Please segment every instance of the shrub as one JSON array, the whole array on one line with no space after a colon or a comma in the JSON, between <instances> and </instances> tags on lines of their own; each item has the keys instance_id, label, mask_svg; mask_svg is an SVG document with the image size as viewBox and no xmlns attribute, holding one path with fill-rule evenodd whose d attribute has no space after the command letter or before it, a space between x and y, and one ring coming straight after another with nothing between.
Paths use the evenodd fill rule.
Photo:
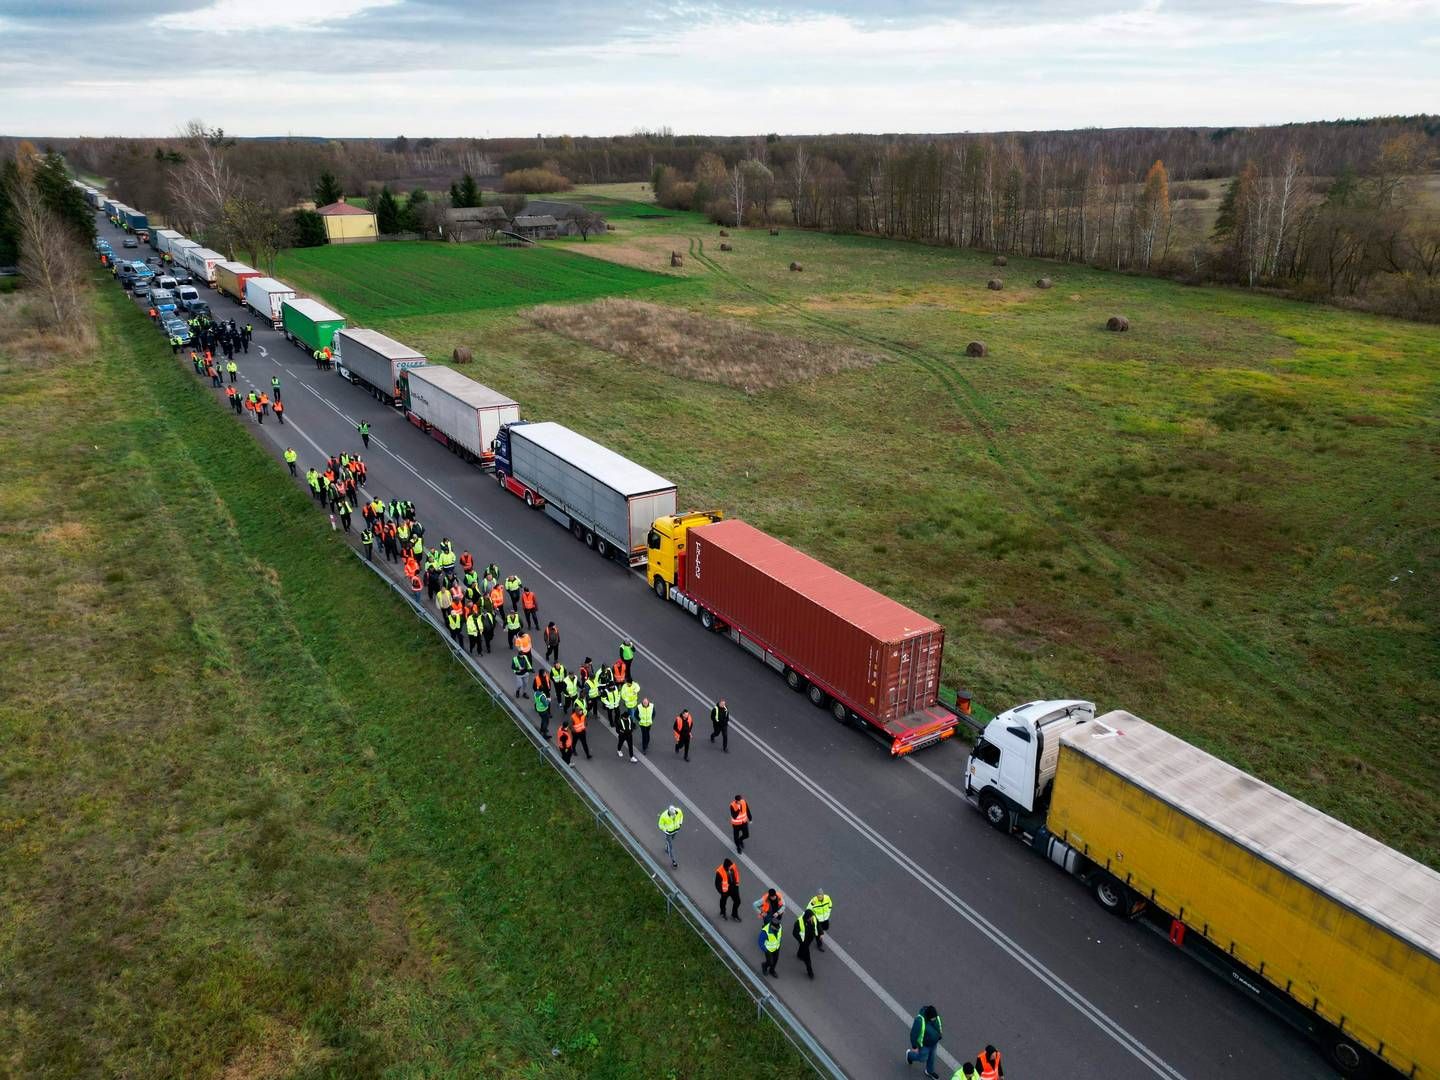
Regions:
<instances>
[{"instance_id":1,"label":"shrub","mask_svg":"<svg viewBox=\"0 0 1440 1080\"><path fill-rule=\"evenodd\" d=\"M568 179L556 172L543 168L525 168L506 173L502 180L502 190L509 193L538 194L568 191L573 186Z\"/></svg>"}]
</instances>

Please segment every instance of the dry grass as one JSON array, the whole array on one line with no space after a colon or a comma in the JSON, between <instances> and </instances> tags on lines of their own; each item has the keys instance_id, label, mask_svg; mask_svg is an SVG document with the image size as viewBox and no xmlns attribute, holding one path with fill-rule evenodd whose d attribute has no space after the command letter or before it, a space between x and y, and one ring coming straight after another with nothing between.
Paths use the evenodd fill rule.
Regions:
<instances>
[{"instance_id":1,"label":"dry grass","mask_svg":"<svg viewBox=\"0 0 1440 1080\"><path fill-rule=\"evenodd\" d=\"M529 319L546 329L613 354L683 378L726 385L751 393L806 381L875 363L879 357L857 349L822 343L688 311L629 300L607 299L583 306L538 306L525 313Z\"/></svg>"},{"instance_id":2,"label":"dry grass","mask_svg":"<svg viewBox=\"0 0 1440 1080\"><path fill-rule=\"evenodd\" d=\"M50 313L40 299L22 290L0 294L0 338L12 363L21 364L47 357L71 358L92 353L95 346L95 331L88 317L60 334L52 325Z\"/></svg>"}]
</instances>

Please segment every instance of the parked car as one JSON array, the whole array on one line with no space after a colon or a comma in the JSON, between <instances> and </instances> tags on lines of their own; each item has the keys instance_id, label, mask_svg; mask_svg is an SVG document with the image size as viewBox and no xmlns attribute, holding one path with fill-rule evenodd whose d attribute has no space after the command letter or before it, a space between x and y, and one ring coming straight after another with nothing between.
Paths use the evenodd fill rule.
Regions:
<instances>
[{"instance_id":1,"label":"parked car","mask_svg":"<svg viewBox=\"0 0 1440 1080\"><path fill-rule=\"evenodd\" d=\"M182 304L184 310L194 317L213 318L213 315L210 306L206 301L200 300L194 300Z\"/></svg>"},{"instance_id":2,"label":"parked car","mask_svg":"<svg viewBox=\"0 0 1440 1080\"><path fill-rule=\"evenodd\" d=\"M138 248L138 242L134 236L127 235L122 242L122 246L125 248Z\"/></svg>"},{"instance_id":3,"label":"parked car","mask_svg":"<svg viewBox=\"0 0 1440 1080\"><path fill-rule=\"evenodd\" d=\"M149 299L152 287L152 279L144 277L136 276L131 287L131 291L137 299Z\"/></svg>"},{"instance_id":4,"label":"parked car","mask_svg":"<svg viewBox=\"0 0 1440 1080\"><path fill-rule=\"evenodd\" d=\"M176 294L181 306L185 307L191 302L200 300L198 289L192 285L182 284L176 288Z\"/></svg>"},{"instance_id":5,"label":"parked car","mask_svg":"<svg viewBox=\"0 0 1440 1080\"><path fill-rule=\"evenodd\" d=\"M151 288L149 299L151 304L163 317L168 315L173 317L179 304L172 291L162 288L157 285Z\"/></svg>"},{"instance_id":6,"label":"parked car","mask_svg":"<svg viewBox=\"0 0 1440 1080\"><path fill-rule=\"evenodd\" d=\"M184 321L177 318L162 319L161 325L167 339L173 337L179 339L181 344L187 344L193 339L189 328Z\"/></svg>"},{"instance_id":7,"label":"parked car","mask_svg":"<svg viewBox=\"0 0 1440 1080\"><path fill-rule=\"evenodd\" d=\"M185 268L172 264L171 273L178 285L188 285L193 284L193 275Z\"/></svg>"}]
</instances>

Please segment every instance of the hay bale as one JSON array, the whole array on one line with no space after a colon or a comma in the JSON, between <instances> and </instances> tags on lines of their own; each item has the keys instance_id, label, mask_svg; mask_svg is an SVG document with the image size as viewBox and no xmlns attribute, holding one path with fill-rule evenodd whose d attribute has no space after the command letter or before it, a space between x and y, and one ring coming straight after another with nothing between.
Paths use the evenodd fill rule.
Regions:
<instances>
[{"instance_id":1,"label":"hay bale","mask_svg":"<svg viewBox=\"0 0 1440 1080\"><path fill-rule=\"evenodd\" d=\"M983 357L988 355L988 348L982 341L972 341L967 344L965 351L966 355L970 357Z\"/></svg>"},{"instance_id":2,"label":"hay bale","mask_svg":"<svg viewBox=\"0 0 1440 1080\"><path fill-rule=\"evenodd\" d=\"M683 267L683 256L678 252L672 250L670 262L671 267Z\"/></svg>"},{"instance_id":3,"label":"hay bale","mask_svg":"<svg viewBox=\"0 0 1440 1080\"><path fill-rule=\"evenodd\" d=\"M723 242L719 245L720 251L725 252L729 252L733 251L732 245L728 243Z\"/></svg>"},{"instance_id":4,"label":"hay bale","mask_svg":"<svg viewBox=\"0 0 1440 1080\"><path fill-rule=\"evenodd\" d=\"M988 281L987 285L988 289L995 291L1001 291L1004 287L1003 279L993 278Z\"/></svg>"},{"instance_id":5,"label":"hay bale","mask_svg":"<svg viewBox=\"0 0 1440 1080\"><path fill-rule=\"evenodd\" d=\"M455 364L468 364L472 362L474 358L472 349L468 347L460 346L454 348L452 352L452 359Z\"/></svg>"},{"instance_id":6,"label":"hay bale","mask_svg":"<svg viewBox=\"0 0 1440 1080\"><path fill-rule=\"evenodd\" d=\"M1042 277L1036 280L1035 286L1040 289L1049 289L1053 287L1053 281L1047 277Z\"/></svg>"},{"instance_id":7,"label":"hay bale","mask_svg":"<svg viewBox=\"0 0 1440 1080\"><path fill-rule=\"evenodd\" d=\"M780 230L773 227L769 229L769 236L776 236L780 235Z\"/></svg>"},{"instance_id":8,"label":"hay bale","mask_svg":"<svg viewBox=\"0 0 1440 1080\"><path fill-rule=\"evenodd\" d=\"M606 223L605 227L607 232L615 231L616 227L613 223Z\"/></svg>"},{"instance_id":9,"label":"hay bale","mask_svg":"<svg viewBox=\"0 0 1440 1080\"><path fill-rule=\"evenodd\" d=\"M731 235L727 230L723 229L719 229L719 236L723 238L727 238Z\"/></svg>"},{"instance_id":10,"label":"hay bale","mask_svg":"<svg viewBox=\"0 0 1440 1080\"><path fill-rule=\"evenodd\" d=\"M1115 332L1121 332L1128 331L1130 327L1130 323L1126 317L1118 315L1114 315L1107 320L1106 329Z\"/></svg>"},{"instance_id":11,"label":"hay bale","mask_svg":"<svg viewBox=\"0 0 1440 1080\"><path fill-rule=\"evenodd\" d=\"M1005 267L1007 264L1007 258L1002 255L996 255L991 264L998 267Z\"/></svg>"},{"instance_id":12,"label":"hay bale","mask_svg":"<svg viewBox=\"0 0 1440 1080\"><path fill-rule=\"evenodd\" d=\"M788 265L791 272L799 272L803 270L802 264L793 261Z\"/></svg>"}]
</instances>

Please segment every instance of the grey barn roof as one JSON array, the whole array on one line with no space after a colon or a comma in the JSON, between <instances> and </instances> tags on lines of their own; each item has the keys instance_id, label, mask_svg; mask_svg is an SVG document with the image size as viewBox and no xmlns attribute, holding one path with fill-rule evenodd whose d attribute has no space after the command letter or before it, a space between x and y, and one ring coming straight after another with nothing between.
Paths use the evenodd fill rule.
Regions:
<instances>
[{"instance_id":1,"label":"grey barn roof","mask_svg":"<svg viewBox=\"0 0 1440 1080\"><path fill-rule=\"evenodd\" d=\"M514 220L515 226L520 228L529 227L535 228L544 227L556 227L559 223L553 216L546 214L544 215L518 215Z\"/></svg>"}]
</instances>

